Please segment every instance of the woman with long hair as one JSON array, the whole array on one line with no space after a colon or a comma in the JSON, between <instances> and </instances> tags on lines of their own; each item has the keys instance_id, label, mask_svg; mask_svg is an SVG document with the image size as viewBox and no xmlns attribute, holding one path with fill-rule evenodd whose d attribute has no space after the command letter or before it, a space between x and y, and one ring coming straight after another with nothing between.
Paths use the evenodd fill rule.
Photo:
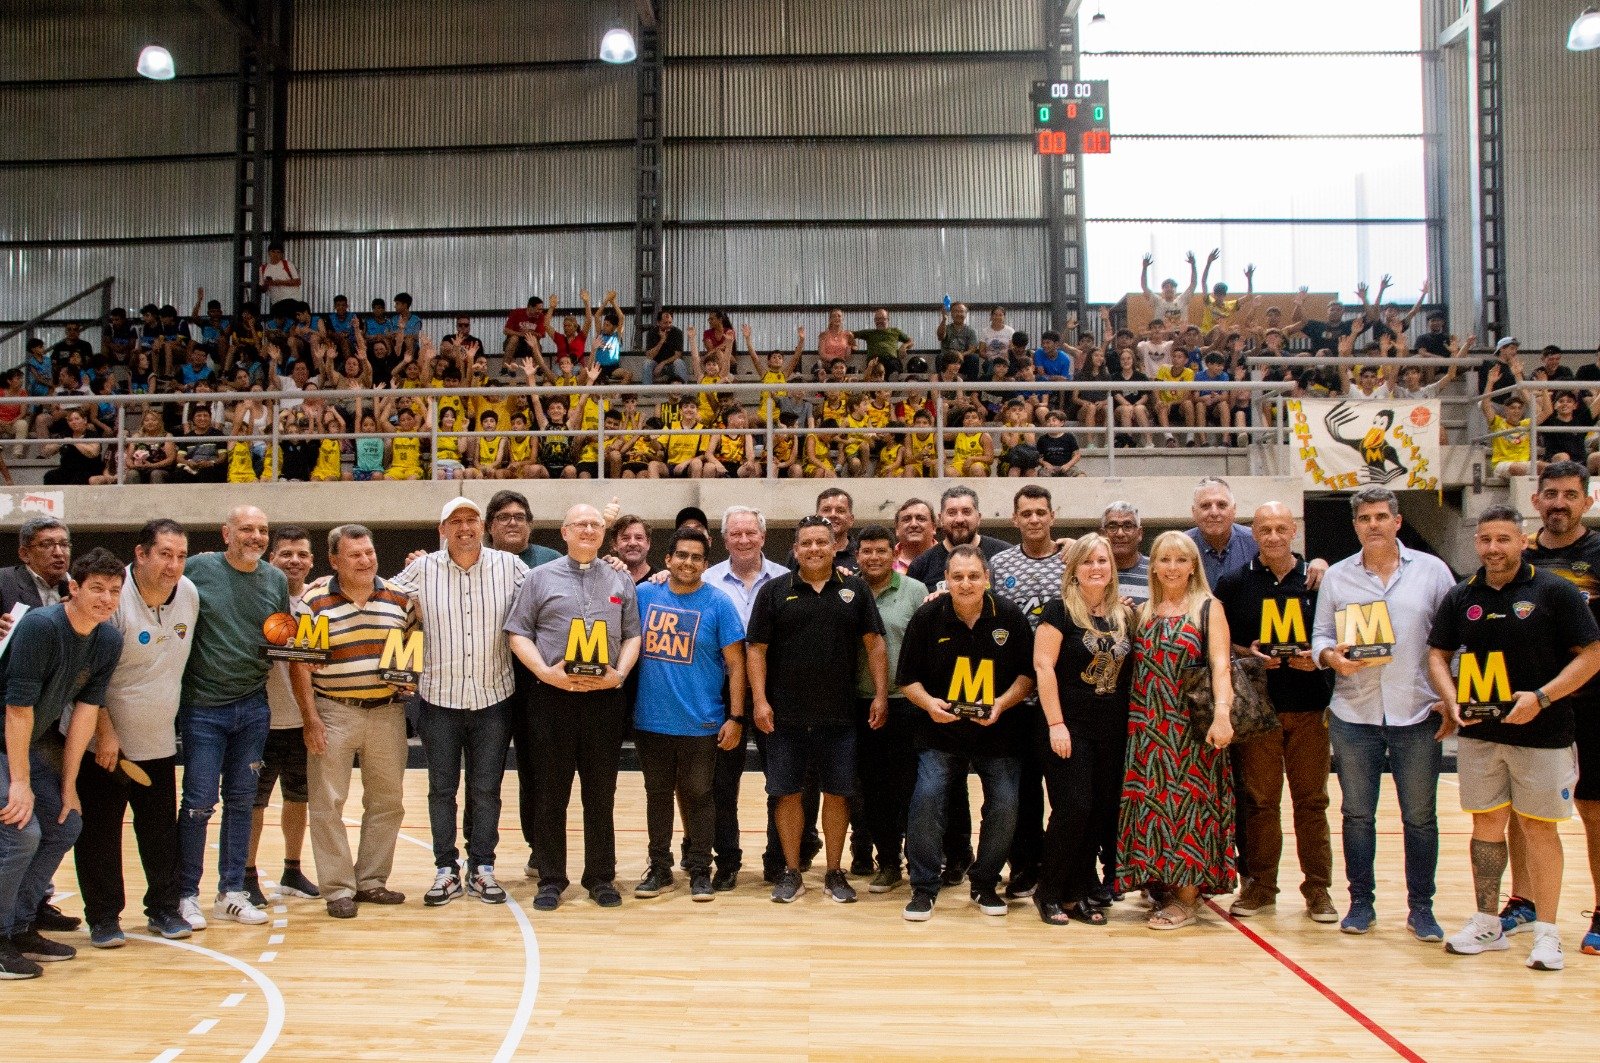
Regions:
<instances>
[{"instance_id":1,"label":"woman with long hair","mask_svg":"<svg viewBox=\"0 0 1600 1063\"><path fill-rule=\"evenodd\" d=\"M1128 727L1133 618L1118 594L1116 565L1108 539L1093 532L1077 540L1065 557L1060 599L1045 604L1034 642L1034 666L1047 748L1041 755L1052 810L1045 836L1035 905L1043 922L1059 926L1073 920L1104 926L1106 915L1090 898L1100 880L1094 871L1097 853L1114 839L1124 774Z\"/></svg>"},{"instance_id":2,"label":"woman with long hair","mask_svg":"<svg viewBox=\"0 0 1600 1063\"><path fill-rule=\"evenodd\" d=\"M1221 605L1211 595L1196 543L1184 532L1167 531L1156 538L1150 553L1150 597L1139 610L1135 637L1127 752L1118 831L1118 890L1148 889L1153 907L1147 925L1154 930L1175 930L1196 923L1201 894L1225 894L1234 890L1233 799L1227 746L1232 739L1229 629ZM1209 663L1215 722L1204 736L1192 734L1180 691L1184 670Z\"/></svg>"}]
</instances>

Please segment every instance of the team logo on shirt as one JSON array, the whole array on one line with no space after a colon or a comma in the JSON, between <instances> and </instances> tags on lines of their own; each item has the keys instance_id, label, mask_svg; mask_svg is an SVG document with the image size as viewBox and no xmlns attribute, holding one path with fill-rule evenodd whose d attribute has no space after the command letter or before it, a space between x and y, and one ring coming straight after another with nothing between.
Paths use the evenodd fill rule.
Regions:
<instances>
[{"instance_id":1,"label":"team logo on shirt","mask_svg":"<svg viewBox=\"0 0 1600 1063\"><path fill-rule=\"evenodd\" d=\"M1513 604L1513 614L1520 620L1524 620L1528 618L1534 610L1534 603L1527 601L1520 601Z\"/></svg>"},{"instance_id":2,"label":"team logo on shirt","mask_svg":"<svg viewBox=\"0 0 1600 1063\"><path fill-rule=\"evenodd\" d=\"M838 592L840 599L846 603L852 602L855 596L855 590L848 588L841 588Z\"/></svg>"},{"instance_id":3,"label":"team logo on shirt","mask_svg":"<svg viewBox=\"0 0 1600 1063\"><path fill-rule=\"evenodd\" d=\"M174 628L174 632L180 640L185 639L189 628L186 623L177 623Z\"/></svg>"},{"instance_id":4,"label":"team logo on shirt","mask_svg":"<svg viewBox=\"0 0 1600 1063\"><path fill-rule=\"evenodd\" d=\"M147 630L142 630L138 636L138 642L142 645L148 645L151 641L151 633Z\"/></svg>"},{"instance_id":5,"label":"team logo on shirt","mask_svg":"<svg viewBox=\"0 0 1600 1063\"><path fill-rule=\"evenodd\" d=\"M992 633L993 640L997 646L1003 647L1009 639L1009 630L997 627Z\"/></svg>"},{"instance_id":6,"label":"team logo on shirt","mask_svg":"<svg viewBox=\"0 0 1600 1063\"><path fill-rule=\"evenodd\" d=\"M1481 606L1475 604L1469 607L1465 614L1468 621L1476 621L1482 618L1483 612Z\"/></svg>"}]
</instances>

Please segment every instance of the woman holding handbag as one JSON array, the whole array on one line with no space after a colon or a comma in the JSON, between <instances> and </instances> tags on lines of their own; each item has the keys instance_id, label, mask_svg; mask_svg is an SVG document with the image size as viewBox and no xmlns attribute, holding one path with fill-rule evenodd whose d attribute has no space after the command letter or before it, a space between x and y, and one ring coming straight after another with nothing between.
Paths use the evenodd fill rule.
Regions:
<instances>
[{"instance_id":1,"label":"woman holding handbag","mask_svg":"<svg viewBox=\"0 0 1600 1063\"><path fill-rule=\"evenodd\" d=\"M1116 583L1117 569L1108 539L1092 533L1077 540L1065 557L1061 597L1045 604L1034 642L1034 667L1048 750L1041 757L1051 808L1034 902L1043 922L1061 926L1072 920L1104 926L1106 914L1089 899L1099 882L1094 861L1104 839L1115 837L1128 731L1133 624L1132 611L1122 603Z\"/></svg>"},{"instance_id":2,"label":"woman holding handbag","mask_svg":"<svg viewBox=\"0 0 1600 1063\"><path fill-rule=\"evenodd\" d=\"M1223 752L1233 737L1230 715L1234 696L1230 674L1231 640L1222 607L1211 596L1197 548L1185 533L1170 530L1157 537L1150 552L1150 598L1139 610L1135 634L1129 729L1118 833L1118 890L1148 889L1154 907L1146 925L1155 930L1173 930L1196 923L1201 894L1226 894L1234 890L1233 799L1228 756ZM1186 671L1208 667L1214 718L1202 737L1193 732L1181 692Z\"/></svg>"}]
</instances>

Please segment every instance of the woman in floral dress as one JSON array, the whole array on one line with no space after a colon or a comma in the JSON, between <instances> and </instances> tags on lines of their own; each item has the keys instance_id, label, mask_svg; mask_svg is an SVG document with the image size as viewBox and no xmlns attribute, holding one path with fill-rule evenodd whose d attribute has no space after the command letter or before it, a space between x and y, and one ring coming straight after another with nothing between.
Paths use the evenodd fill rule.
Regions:
<instances>
[{"instance_id":1,"label":"woman in floral dress","mask_svg":"<svg viewBox=\"0 0 1600 1063\"><path fill-rule=\"evenodd\" d=\"M1118 890L1149 889L1154 906L1147 925L1156 930L1178 929L1196 922L1201 894L1226 894L1234 889L1233 798L1226 747L1232 739L1229 630L1220 604L1211 597L1196 545L1187 535L1172 530L1157 537L1150 554L1150 599L1139 611L1129 723L1129 737L1119 821ZM1210 659L1215 721L1203 740L1192 734L1179 691L1184 670L1201 662L1202 651ZM1209 645L1201 648L1202 610L1209 610Z\"/></svg>"}]
</instances>

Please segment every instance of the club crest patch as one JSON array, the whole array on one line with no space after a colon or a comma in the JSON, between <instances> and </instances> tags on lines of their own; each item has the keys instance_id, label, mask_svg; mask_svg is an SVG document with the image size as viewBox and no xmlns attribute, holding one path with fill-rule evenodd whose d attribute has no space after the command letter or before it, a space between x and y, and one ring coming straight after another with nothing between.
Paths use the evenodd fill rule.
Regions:
<instances>
[{"instance_id":1,"label":"club crest patch","mask_svg":"<svg viewBox=\"0 0 1600 1063\"><path fill-rule=\"evenodd\" d=\"M1534 610L1535 607L1533 603L1528 601L1519 601L1513 604L1513 614L1520 620L1524 620L1528 618Z\"/></svg>"},{"instance_id":2,"label":"club crest patch","mask_svg":"<svg viewBox=\"0 0 1600 1063\"><path fill-rule=\"evenodd\" d=\"M1009 630L1003 629L997 629L992 632L992 638L996 645L1003 647L1009 639Z\"/></svg>"},{"instance_id":3,"label":"club crest patch","mask_svg":"<svg viewBox=\"0 0 1600 1063\"><path fill-rule=\"evenodd\" d=\"M1466 618L1470 621L1476 621L1482 618L1483 612L1481 606L1474 604L1467 609L1466 614Z\"/></svg>"},{"instance_id":4,"label":"club crest patch","mask_svg":"<svg viewBox=\"0 0 1600 1063\"><path fill-rule=\"evenodd\" d=\"M848 603L852 602L856 593L853 589L847 588L841 588L838 592L839 597L843 602Z\"/></svg>"}]
</instances>

